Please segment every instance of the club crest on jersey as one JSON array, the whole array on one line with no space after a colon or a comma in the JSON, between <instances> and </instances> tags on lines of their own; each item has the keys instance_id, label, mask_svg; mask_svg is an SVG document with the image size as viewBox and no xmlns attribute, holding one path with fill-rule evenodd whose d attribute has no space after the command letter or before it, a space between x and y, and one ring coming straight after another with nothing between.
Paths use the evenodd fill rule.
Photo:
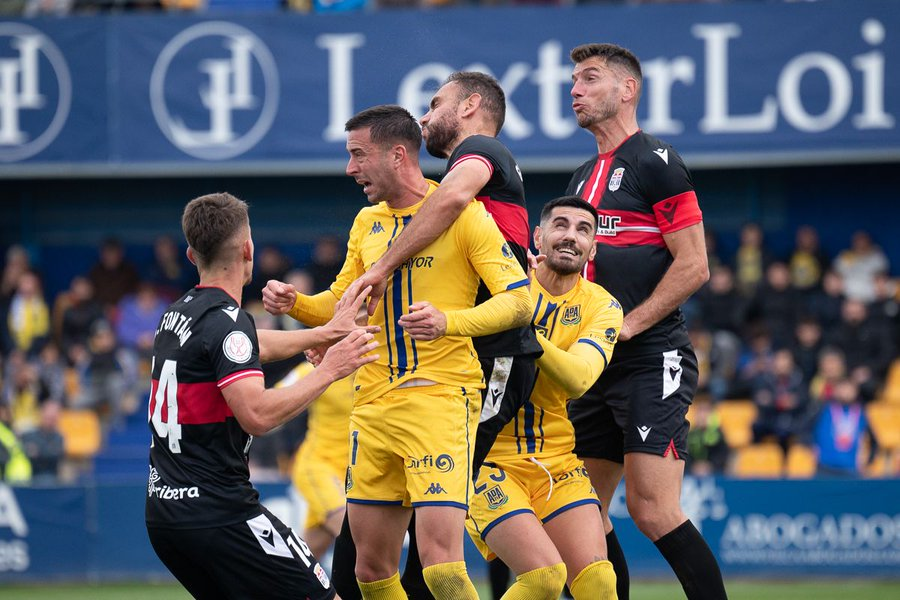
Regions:
<instances>
[{"instance_id":1,"label":"club crest on jersey","mask_svg":"<svg viewBox=\"0 0 900 600\"><path fill-rule=\"evenodd\" d=\"M617 236L617 225L621 220L621 216L615 216L602 214L598 214L597 236Z\"/></svg>"},{"instance_id":2,"label":"club crest on jersey","mask_svg":"<svg viewBox=\"0 0 900 600\"><path fill-rule=\"evenodd\" d=\"M615 343L617 339L618 331L614 328L607 328L605 334L606 340L610 343Z\"/></svg>"},{"instance_id":3,"label":"club crest on jersey","mask_svg":"<svg viewBox=\"0 0 900 600\"><path fill-rule=\"evenodd\" d=\"M608 189L613 192L617 191L620 187L621 183L624 173L625 169L621 167L614 170L610 178Z\"/></svg>"},{"instance_id":4,"label":"club crest on jersey","mask_svg":"<svg viewBox=\"0 0 900 600\"><path fill-rule=\"evenodd\" d=\"M565 308L561 321L563 325L575 325L581 322L581 316L580 305L573 305Z\"/></svg>"},{"instance_id":5,"label":"club crest on jersey","mask_svg":"<svg viewBox=\"0 0 900 600\"><path fill-rule=\"evenodd\" d=\"M488 503L488 507L492 510L496 510L508 502L509 498L499 485L496 485L484 492L484 496Z\"/></svg>"},{"instance_id":6,"label":"club crest on jersey","mask_svg":"<svg viewBox=\"0 0 900 600\"><path fill-rule=\"evenodd\" d=\"M223 343L223 351L226 357L233 362L238 364L242 364L249 361L253 352L253 344L248 336L241 331L233 331L225 339Z\"/></svg>"}]
</instances>

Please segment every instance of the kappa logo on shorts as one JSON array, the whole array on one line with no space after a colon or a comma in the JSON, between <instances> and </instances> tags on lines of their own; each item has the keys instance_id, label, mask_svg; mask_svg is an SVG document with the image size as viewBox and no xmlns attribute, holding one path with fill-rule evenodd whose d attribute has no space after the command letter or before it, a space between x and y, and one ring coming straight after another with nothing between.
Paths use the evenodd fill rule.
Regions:
<instances>
[{"instance_id":1,"label":"kappa logo on shorts","mask_svg":"<svg viewBox=\"0 0 900 600\"><path fill-rule=\"evenodd\" d=\"M430 495L447 494L447 491L438 483L433 482L427 489L424 494L426 495Z\"/></svg>"},{"instance_id":2,"label":"kappa logo on shorts","mask_svg":"<svg viewBox=\"0 0 900 600\"><path fill-rule=\"evenodd\" d=\"M498 484L484 492L484 497L488 503L488 507L492 510L496 510L504 505L508 502L509 498Z\"/></svg>"}]
</instances>

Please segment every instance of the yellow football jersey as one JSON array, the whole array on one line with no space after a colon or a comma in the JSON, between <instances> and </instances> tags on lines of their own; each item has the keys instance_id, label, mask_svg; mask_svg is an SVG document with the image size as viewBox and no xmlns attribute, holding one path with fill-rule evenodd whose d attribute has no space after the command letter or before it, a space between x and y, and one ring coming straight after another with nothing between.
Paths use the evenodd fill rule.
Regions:
<instances>
[{"instance_id":1,"label":"yellow football jersey","mask_svg":"<svg viewBox=\"0 0 900 600\"><path fill-rule=\"evenodd\" d=\"M536 278L532 277L530 289L535 305L532 321L537 334L543 336L559 349L568 350L578 343L597 351L589 356L605 368L612 356L614 345L622 325L623 313L620 305L604 288L582 278L566 295L554 297L542 287ZM574 451L574 430L567 416L567 393L541 370L541 362L552 359L545 353L537 362L537 380L531 396L517 414L502 430L489 453L488 460L496 460L516 456L556 456Z\"/></svg>"},{"instance_id":2,"label":"yellow football jersey","mask_svg":"<svg viewBox=\"0 0 900 600\"><path fill-rule=\"evenodd\" d=\"M482 279L492 294L527 285L526 276L493 220L480 202L470 202L452 225L424 250L404 263L389 279L383 299L369 323L382 327L377 335L379 359L360 368L356 378L356 402L366 402L412 378L427 379L439 383L477 389L484 387L480 365L469 337L447 336L431 341L413 341L396 322L408 309L409 305L419 301L427 301L443 312L473 308L479 283ZM437 186L435 182L429 181L430 188L423 200L412 207L396 210L383 203L361 209L351 229L346 260L330 291L339 299L349 285L381 257Z\"/></svg>"}]
</instances>

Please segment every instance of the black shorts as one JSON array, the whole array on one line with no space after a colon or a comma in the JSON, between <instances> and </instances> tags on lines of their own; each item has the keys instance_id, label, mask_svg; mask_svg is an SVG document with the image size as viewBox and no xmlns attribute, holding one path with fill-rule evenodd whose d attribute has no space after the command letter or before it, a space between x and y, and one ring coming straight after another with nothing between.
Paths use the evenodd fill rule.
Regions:
<instances>
[{"instance_id":1,"label":"black shorts","mask_svg":"<svg viewBox=\"0 0 900 600\"><path fill-rule=\"evenodd\" d=\"M246 599L296 599L323 600L335 598L335 592L326 574L303 540L267 510L262 507L262 514L248 521L219 527L192 529L167 529L148 526L149 538L156 553L165 565L194 598L199 600Z\"/></svg>"},{"instance_id":2,"label":"black shorts","mask_svg":"<svg viewBox=\"0 0 900 600\"><path fill-rule=\"evenodd\" d=\"M689 425L686 414L695 394L698 380L698 370L696 357L691 346L687 345L676 349L641 356L616 356L591 389L581 398L569 403L569 416L574 426L576 437L575 452L581 458L601 458L622 464L625 453L640 452L665 456L670 452L682 460L687 454L686 442Z\"/></svg>"},{"instance_id":3,"label":"black shorts","mask_svg":"<svg viewBox=\"0 0 900 600\"><path fill-rule=\"evenodd\" d=\"M480 360L487 387L482 392L483 404L481 418L476 434L476 441L473 454L473 473L477 473L500 431L517 413L531 395L536 381L535 360L534 355L520 355L508 357L486 358Z\"/></svg>"}]
</instances>

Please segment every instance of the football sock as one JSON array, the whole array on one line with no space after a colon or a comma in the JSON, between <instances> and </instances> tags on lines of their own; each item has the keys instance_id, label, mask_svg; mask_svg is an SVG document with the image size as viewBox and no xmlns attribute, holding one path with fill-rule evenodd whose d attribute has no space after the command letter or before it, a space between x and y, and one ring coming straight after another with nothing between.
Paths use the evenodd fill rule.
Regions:
<instances>
[{"instance_id":1,"label":"football sock","mask_svg":"<svg viewBox=\"0 0 900 600\"><path fill-rule=\"evenodd\" d=\"M361 600L362 598L355 575L356 549L351 535L348 518L345 514L341 530L335 541L332 559L332 583L342 600Z\"/></svg>"},{"instance_id":2,"label":"football sock","mask_svg":"<svg viewBox=\"0 0 900 600\"><path fill-rule=\"evenodd\" d=\"M532 570L517 576L515 582L503 596L501 600L557 600L566 582L566 568L564 563L557 564Z\"/></svg>"},{"instance_id":3,"label":"football sock","mask_svg":"<svg viewBox=\"0 0 900 600\"><path fill-rule=\"evenodd\" d=\"M612 564L616 575L616 587L618 600L629 600L629 596L630 580L628 566L621 546L617 538L614 528L606 535L607 555L609 560Z\"/></svg>"},{"instance_id":4,"label":"football sock","mask_svg":"<svg viewBox=\"0 0 900 600\"><path fill-rule=\"evenodd\" d=\"M415 530L415 515L413 514L408 529L409 541L406 564L401 580L402 585L410 600L435 600L425 581L423 573L423 569L418 551Z\"/></svg>"},{"instance_id":5,"label":"football sock","mask_svg":"<svg viewBox=\"0 0 900 600\"><path fill-rule=\"evenodd\" d=\"M423 575L428 587L437 600L478 600L478 594L467 573L465 561L440 563L423 568Z\"/></svg>"},{"instance_id":6,"label":"football sock","mask_svg":"<svg viewBox=\"0 0 900 600\"><path fill-rule=\"evenodd\" d=\"M358 581L358 585L361 591L363 600L406 600L407 597L400 582L399 571L389 578L372 582L366 582Z\"/></svg>"},{"instance_id":7,"label":"football sock","mask_svg":"<svg viewBox=\"0 0 900 600\"><path fill-rule=\"evenodd\" d=\"M578 574L572 582L570 588L575 600L617 600L616 589L616 575L611 562L607 560L592 562Z\"/></svg>"},{"instance_id":8,"label":"football sock","mask_svg":"<svg viewBox=\"0 0 900 600\"><path fill-rule=\"evenodd\" d=\"M509 587L510 571L509 567L498 558L489 562L489 576L492 595L493 600L499 600Z\"/></svg>"},{"instance_id":9,"label":"football sock","mask_svg":"<svg viewBox=\"0 0 900 600\"><path fill-rule=\"evenodd\" d=\"M670 565L680 582L688 600L726 600L727 596L720 570L715 558L704 539L691 522L687 520L670 532L658 539L655 543L660 552Z\"/></svg>"}]
</instances>

